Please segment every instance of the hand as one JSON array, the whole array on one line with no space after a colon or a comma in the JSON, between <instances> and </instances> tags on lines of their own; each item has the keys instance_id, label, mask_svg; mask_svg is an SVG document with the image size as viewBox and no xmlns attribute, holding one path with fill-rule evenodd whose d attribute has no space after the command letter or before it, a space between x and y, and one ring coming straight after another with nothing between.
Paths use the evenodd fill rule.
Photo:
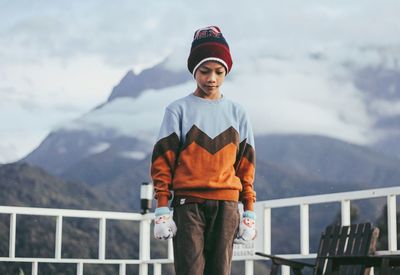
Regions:
<instances>
[{"instance_id":1,"label":"hand","mask_svg":"<svg viewBox=\"0 0 400 275\"><path fill-rule=\"evenodd\" d=\"M256 218L256 214L252 211L246 210L248 211L245 211L239 225L239 229L236 237L234 241L234 243L240 244L244 244L250 241L255 239L256 235L257 235L255 222Z\"/></svg>"},{"instance_id":2,"label":"hand","mask_svg":"<svg viewBox=\"0 0 400 275\"><path fill-rule=\"evenodd\" d=\"M169 239L175 236L177 229L176 225L172 218L171 212L168 207L158 207L160 208L156 208L155 214L155 218L154 235L156 239L163 240Z\"/></svg>"}]
</instances>

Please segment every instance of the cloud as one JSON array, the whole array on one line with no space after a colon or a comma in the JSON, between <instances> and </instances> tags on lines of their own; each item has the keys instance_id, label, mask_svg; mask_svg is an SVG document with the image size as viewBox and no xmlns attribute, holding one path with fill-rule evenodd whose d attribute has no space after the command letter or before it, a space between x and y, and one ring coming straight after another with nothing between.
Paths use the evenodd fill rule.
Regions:
<instances>
[{"instance_id":1,"label":"cloud","mask_svg":"<svg viewBox=\"0 0 400 275\"><path fill-rule=\"evenodd\" d=\"M1 139L0 148L0 164L13 162L18 160L36 147L44 139L47 134L46 132L34 130L33 127L25 129L19 128L13 131L7 131L9 132L1 131L0 134L0 141ZM15 122L16 127L18 122Z\"/></svg>"},{"instance_id":2,"label":"cloud","mask_svg":"<svg viewBox=\"0 0 400 275\"><path fill-rule=\"evenodd\" d=\"M20 128L28 129L23 133L38 143L37 137L43 137L54 127L79 116L106 100L113 87L130 68L138 72L159 62L169 56L168 67L175 70L186 69L186 60L194 30L209 25L219 25L230 44L234 60L233 71L226 83L227 93L247 105L255 120L256 130L260 132L287 131L315 132L342 138L361 143L369 143L373 138L367 136L374 118L367 114L362 103L362 96L351 84L349 68L382 63L396 65L393 57L399 54L400 37L392 34L400 32L400 2L395 0L375 1L371 0L322 2L315 0L301 2L293 0L284 5L271 1L254 1L250 4L244 1L233 4L229 1L205 1L189 2L180 0L147 2L125 0L118 3L94 0L66 2L44 0L40 1L9 1L1 3L0 14L2 21L0 28L0 114L1 118L0 132L8 131L15 136L21 135L18 130L10 128L10 117L16 116ZM176 87L177 92L168 90L172 97L160 93L159 108L176 95L183 93L182 87ZM238 94L251 88L249 94L259 99L259 90L264 94L260 101L243 98ZM8 138L9 144L18 144L17 148L31 148L21 140ZM150 93L137 101L143 104L152 104ZM32 131L32 124L42 132ZM293 110L302 111L302 116L297 115ZM156 117L152 117L152 124L156 124ZM266 107L260 108L261 101Z\"/></svg>"},{"instance_id":3,"label":"cloud","mask_svg":"<svg viewBox=\"0 0 400 275\"><path fill-rule=\"evenodd\" d=\"M362 93L354 87L350 81L338 82L332 78L329 62L323 62L305 58L301 60L279 60L268 58L255 63L239 64L240 70L234 77L229 74L221 90L226 97L240 103L248 110L253 126L255 134L260 135L275 133L291 133L320 134L349 141L360 144L369 144L379 137L372 130L375 120L367 111ZM151 143L156 139L165 108L169 103L194 91L196 86L194 80L187 83L157 91L148 90L137 99L127 98L120 98L62 127L69 130L86 129L96 132L112 129L121 135L133 136Z\"/></svg>"},{"instance_id":4,"label":"cloud","mask_svg":"<svg viewBox=\"0 0 400 275\"><path fill-rule=\"evenodd\" d=\"M14 144L6 143L2 143L4 144L0 144L0 164L2 164L17 160L19 156L16 146Z\"/></svg>"},{"instance_id":5,"label":"cloud","mask_svg":"<svg viewBox=\"0 0 400 275\"><path fill-rule=\"evenodd\" d=\"M179 0L166 3L158 2L144 4L137 1L121 1L117 4L105 1L86 1L67 5L63 3L48 1L30 3L8 2L0 13L6 22L0 30L2 34L1 38L9 48L11 60L25 59L39 60L44 57L55 57L69 59L82 55L91 54L99 55L110 65L121 67L141 63L149 64L160 60L160 55L164 57L176 47L181 47L189 44L194 30L199 27L214 24L220 25L237 50L242 51L246 44L251 47L259 42L268 50L276 50L292 52L305 51L311 47L323 45L334 45L347 44L354 45L376 44L381 45L399 43L399 38L391 34L399 32L399 19L396 12L400 7L399 1L363 1L324 3L317 1L298 2L290 0L288 5L283 6L270 1L253 1L251 5L247 3L216 3L209 1L187 3ZM211 12L209 7L211 3L214 7Z\"/></svg>"},{"instance_id":6,"label":"cloud","mask_svg":"<svg viewBox=\"0 0 400 275\"><path fill-rule=\"evenodd\" d=\"M369 106L373 112L377 113L379 116L386 117L393 117L400 116L400 101L398 100L394 100L377 99L373 101L371 101Z\"/></svg>"},{"instance_id":7,"label":"cloud","mask_svg":"<svg viewBox=\"0 0 400 275\"><path fill-rule=\"evenodd\" d=\"M183 10L174 8L178 3L158 4L148 3L144 4L132 1L122 1L117 4L104 1L85 1L77 5L65 5L61 3L48 2L42 6L35 3L28 3L22 6L17 3L9 2L0 14L7 18L8 23L0 27L1 39L4 43L0 43L0 52L7 52L7 62L40 62L44 58L61 58L67 63L82 55L96 55L100 57L111 66L124 67L143 63L149 67L160 60L160 56L165 57L182 39L182 31L177 31L171 28L171 24L180 24L179 14ZM163 47L160 47L160 41L163 41ZM13 18L9 15L20 15Z\"/></svg>"},{"instance_id":8,"label":"cloud","mask_svg":"<svg viewBox=\"0 0 400 275\"><path fill-rule=\"evenodd\" d=\"M249 63L232 82L227 82L224 88L228 95L246 106L254 122L255 132L259 134L278 133L295 133L320 134L342 139L361 144L366 144L374 141L375 135L370 135L375 118L368 113L364 103L364 95L347 80L337 81L330 67L329 62L312 60L307 58L291 60L277 60L271 58L260 60L252 68Z\"/></svg>"},{"instance_id":9,"label":"cloud","mask_svg":"<svg viewBox=\"0 0 400 275\"><path fill-rule=\"evenodd\" d=\"M80 109L80 112L84 112L96 104L106 100L113 87L118 83L120 79L127 71L106 66L99 58L92 56L86 56L75 59L73 63L64 64L61 60L52 60L54 59L43 60L43 63L25 64L0 65L0 69L4 69L3 80L0 84L0 90L5 99L10 101L22 103L28 101L42 108L50 108L53 106L63 106L74 105Z\"/></svg>"}]
</instances>

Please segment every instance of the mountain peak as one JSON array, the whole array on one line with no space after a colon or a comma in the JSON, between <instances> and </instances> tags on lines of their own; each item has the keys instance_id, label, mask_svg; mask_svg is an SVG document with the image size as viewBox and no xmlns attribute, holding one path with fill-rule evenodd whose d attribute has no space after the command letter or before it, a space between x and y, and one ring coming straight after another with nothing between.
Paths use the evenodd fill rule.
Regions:
<instances>
[{"instance_id":1,"label":"mountain peak","mask_svg":"<svg viewBox=\"0 0 400 275\"><path fill-rule=\"evenodd\" d=\"M129 81L131 79L135 78L137 75L132 71L134 70L129 70L121 80L120 83L122 82Z\"/></svg>"},{"instance_id":2,"label":"mountain peak","mask_svg":"<svg viewBox=\"0 0 400 275\"><path fill-rule=\"evenodd\" d=\"M114 87L108 101L109 102L119 97L131 97L136 98L141 95L143 91L150 89L157 90L176 85L178 85L187 81L190 79L190 74L186 71L175 71L167 68L164 61L148 69L143 70L143 71L136 75L133 70L129 70L121 80L119 84Z\"/></svg>"}]
</instances>

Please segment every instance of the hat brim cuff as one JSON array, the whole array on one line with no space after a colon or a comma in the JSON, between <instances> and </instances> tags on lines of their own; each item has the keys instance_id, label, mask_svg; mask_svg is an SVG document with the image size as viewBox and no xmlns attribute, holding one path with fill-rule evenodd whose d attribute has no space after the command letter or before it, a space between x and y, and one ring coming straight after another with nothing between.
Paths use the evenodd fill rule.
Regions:
<instances>
[{"instance_id":1,"label":"hat brim cuff","mask_svg":"<svg viewBox=\"0 0 400 275\"><path fill-rule=\"evenodd\" d=\"M213 61L221 63L225 68L226 74L228 74L228 66L224 60L220 58L214 57L209 57L202 60L194 67L193 72L193 76L195 76L195 73L198 68L204 63L209 61Z\"/></svg>"}]
</instances>

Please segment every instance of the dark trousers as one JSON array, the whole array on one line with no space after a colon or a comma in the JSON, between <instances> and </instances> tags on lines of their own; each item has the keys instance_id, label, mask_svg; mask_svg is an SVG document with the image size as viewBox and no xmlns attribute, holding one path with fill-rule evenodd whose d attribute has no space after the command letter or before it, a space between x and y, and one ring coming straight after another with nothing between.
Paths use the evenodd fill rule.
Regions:
<instances>
[{"instance_id":1,"label":"dark trousers","mask_svg":"<svg viewBox=\"0 0 400 275\"><path fill-rule=\"evenodd\" d=\"M173 216L177 227L177 233L173 240L174 248L174 260L175 270L177 275L226 275L230 274L232 257L233 243L238 228L239 220L238 202L228 201L205 200L203 203L189 203L178 206L174 208Z\"/></svg>"}]
</instances>

